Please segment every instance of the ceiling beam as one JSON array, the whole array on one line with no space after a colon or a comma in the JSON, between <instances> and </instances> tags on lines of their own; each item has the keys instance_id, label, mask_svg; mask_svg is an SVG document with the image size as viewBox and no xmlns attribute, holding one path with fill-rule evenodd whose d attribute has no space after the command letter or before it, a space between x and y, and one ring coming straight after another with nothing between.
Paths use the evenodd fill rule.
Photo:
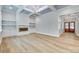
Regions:
<instances>
[{"instance_id":1,"label":"ceiling beam","mask_svg":"<svg viewBox=\"0 0 79 59\"><path fill-rule=\"evenodd\" d=\"M15 6L18 7L17 13L22 11L23 9L32 13L33 11L29 9L24 6Z\"/></svg>"},{"instance_id":2,"label":"ceiling beam","mask_svg":"<svg viewBox=\"0 0 79 59\"><path fill-rule=\"evenodd\" d=\"M55 9L54 4L53 6L51 5L47 6L52 9L54 11L56 11L56 7Z\"/></svg>"},{"instance_id":3,"label":"ceiling beam","mask_svg":"<svg viewBox=\"0 0 79 59\"><path fill-rule=\"evenodd\" d=\"M26 6L21 5L23 6L18 6L17 5L18 9L17 13L20 13L23 9L30 12L32 13L28 15L34 14L34 11L28 8L26 8ZM56 11L56 8L54 6L50 5L49 6L47 5L45 6L44 6L40 8L37 10L36 9L36 13L40 12L48 8L53 9L51 10Z\"/></svg>"},{"instance_id":4,"label":"ceiling beam","mask_svg":"<svg viewBox=\"0 0 79 59\"><path fill-rule=\"evenodd\" d=\"M45 6L36 11L37 12L41 12L43 10L48 8L48 6Z\"/></svg>"},{"instance_id":5,"label":"ceiling beam","mask_svg":"<svg viewBox=\"0 0 79 59\"><path fill-rule=\"evenodd\" d=\"M25 7L27 6L23 6L23 9L29 11L30 12L34 12L34 11L28 8Z\"/></svg>"}]
</instances>

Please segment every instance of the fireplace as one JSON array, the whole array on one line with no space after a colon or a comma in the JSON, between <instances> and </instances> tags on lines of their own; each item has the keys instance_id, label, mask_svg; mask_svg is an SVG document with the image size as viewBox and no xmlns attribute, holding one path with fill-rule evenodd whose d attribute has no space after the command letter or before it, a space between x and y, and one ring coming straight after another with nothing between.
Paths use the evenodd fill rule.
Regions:
<instances>
[{"instance_id":1,"label":"fireplace","mask_svg":"<svg viewBox=\"0 0 79 59\"><path fill-rule=\"evenodd\" d=\"M21 32L28 31L28 27L29 26L21 25L19 27L19 32Z\"/></svg>"}]
</instances>

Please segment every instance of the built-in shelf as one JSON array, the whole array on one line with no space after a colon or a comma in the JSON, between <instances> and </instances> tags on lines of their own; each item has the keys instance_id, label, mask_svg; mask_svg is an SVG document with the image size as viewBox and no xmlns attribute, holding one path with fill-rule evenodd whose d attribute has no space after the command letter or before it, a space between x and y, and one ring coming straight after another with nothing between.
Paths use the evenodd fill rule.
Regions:
<instances>
[{"instance_id":1,"label":"built-in shelf","mask_svg":"<svg viewBox=\"0 0 79 59\"><path fill-rule=\"evenodd\" d=\"M16 26L16 21L14 20L2 20L2 26L3 30L2 35L5 36L9 36L17 34L16 33L16 29L17 31Z\"/></svg>"},{"instance_id":2,"label":"built-in shelf","mask_svg":"<svg viewBox=\"0 0 79 59\"><path fill-rule=\"evenodd\" d=\"M36 23L32 22L33 23L29 23L29 27L31 28L35 28L36 27Z\"/></svg>"},{"instance_id":3,"label":"built-in shelf","mask_svg":"<svg viewBox=\"0 0 79 59\"><path fill-rule=\"evenodd\" d=\"M10 21L13 22L11 21L16 22L16 20L1 20L4 21Z\"/></svg>"},{"instance_id":4,"label":"built-in shelf","mask_svg":"<svg viewBox=\"0 0 79 59\"><path fill-rule=\"evenodd\" d=\"M23 25L19 24L21 25L18 24L18 26L25 26L25 27L29 25Z\"/></svg>"},{"instance_id":5,"label":"built-in shelf","mask_svg":"<svg viewBox=\"0 0 79 59\"><path fill-rule=\"evenodd\" d=\"M2 28L4 26L17 26L15 25L10 25L2 24Z\"/></svg>"},{"instance_id":6,"label":"built-in shelf","mask_svg":"<svg viewBox=\"0 0 79 59\"><path fill-rule=\"evenodd\" d=\"M16 26L16 21L12 21L2 20L2 26Z\"/></svg>"}]
</instances>

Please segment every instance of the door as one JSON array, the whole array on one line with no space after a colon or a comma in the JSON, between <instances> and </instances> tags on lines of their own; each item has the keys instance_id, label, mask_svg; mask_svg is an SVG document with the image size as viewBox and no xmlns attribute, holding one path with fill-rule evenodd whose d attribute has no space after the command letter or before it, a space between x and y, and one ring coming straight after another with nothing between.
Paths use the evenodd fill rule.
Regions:
<instances>
[{"instance_id":1,"label":"door","mask_svg":"<svg viewBox=\"0 0 79 59\"><path fill-rule=\"evenodd\" d=\"M65 22L64 24L64 28L65 32L75 32L75 22Z\"/></svg>"},{"instance_id":2,"label":"door","mask_svg":"<svg viewBox=\"0 0 79 59\"><path fill-rule=\"evenodd\" d=\"M65 22L64 25L65 23L65 32L69 32L69 22Z\"/></svg>"},{"instance_id":3,"label":"door","mask_svg":"<svg viewBox=\"0 0 79 59\"><path fill-rule=\"evenodd\" d=\"M75 32L75 22L70 22L70 32Z\"/></svg>"}]
</instances>

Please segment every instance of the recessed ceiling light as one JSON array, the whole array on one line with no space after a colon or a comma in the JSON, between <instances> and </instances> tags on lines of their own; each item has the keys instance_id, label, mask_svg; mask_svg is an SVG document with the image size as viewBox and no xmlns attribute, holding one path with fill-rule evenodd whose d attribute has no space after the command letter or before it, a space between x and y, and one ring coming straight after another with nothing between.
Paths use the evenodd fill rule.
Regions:
<instances>
[{"instance_id":1,"label":"recessed ceiling light","mask_svg":"<svg viewBox=\"0 0 79 59\"><path fill-rule=\"evenodd\" d=\"M9 9L13 9L14 8L10 6Z\"/></svg>"}]
</instances>

